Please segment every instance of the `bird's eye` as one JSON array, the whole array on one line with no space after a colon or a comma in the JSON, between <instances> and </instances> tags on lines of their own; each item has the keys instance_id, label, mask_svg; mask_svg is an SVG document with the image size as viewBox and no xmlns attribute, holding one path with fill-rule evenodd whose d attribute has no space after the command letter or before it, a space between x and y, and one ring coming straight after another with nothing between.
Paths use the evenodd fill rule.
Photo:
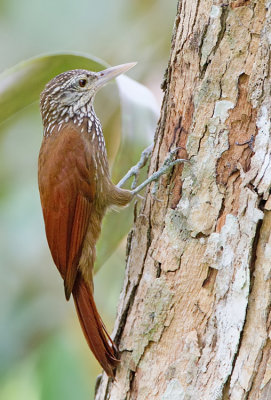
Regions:
<instances>
[{"instance_id":1,"label":"bird's eye","mask_svg":"<svg viewBox=\"0 0 271 400\"><path fill-rule=\"evenodd\" d=\"M87 80L85 79L80 79L79 82L79 86L81 87L85 87L85 86L87 82Z\"/></svg>"}]
</instances>

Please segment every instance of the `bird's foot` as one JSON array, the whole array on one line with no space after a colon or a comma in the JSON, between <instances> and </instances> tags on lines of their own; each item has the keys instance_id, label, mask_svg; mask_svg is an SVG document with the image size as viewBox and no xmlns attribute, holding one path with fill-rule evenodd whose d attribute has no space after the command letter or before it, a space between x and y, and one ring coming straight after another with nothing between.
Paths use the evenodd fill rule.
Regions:
<instances>
[{"instance_id":1,"label":"bird's foot","mask_svg":"<svg viewBox=\"0 0 271 400\"><path fill-rule=\"evenodd\" d=\"M162 201L156 198L156 193L158 189L158 181L162 175L167 174L174 166L183 162L190 162L189 160L185 159L178 159L174 160L174 157L178 151L182 147L177 147L169 152L169 153L160 169L156 172L152 174L152 175L136 188L132 188L133 190L131 191L133 195L136 195L149 184L153 182L155 182L155 184L153 188L151 194L157 199L155 200Z\"/></svg>"},{"instance_id":2,"label":"bird's foot","mask_svg":"<svg viewBox=\"0 0 271 400\"><path fill-rule=\"evenodd\" d=\"M128 171L125 176L121 179L117 185L120 189L129 178L134 177L131 187L132 190L136 188L136 186L138 179L139 174L141 169L145 166L151 155L152 150L153 148L153 144L149 146L142 152L139 162Z\"/></svg>"}]
</instances>

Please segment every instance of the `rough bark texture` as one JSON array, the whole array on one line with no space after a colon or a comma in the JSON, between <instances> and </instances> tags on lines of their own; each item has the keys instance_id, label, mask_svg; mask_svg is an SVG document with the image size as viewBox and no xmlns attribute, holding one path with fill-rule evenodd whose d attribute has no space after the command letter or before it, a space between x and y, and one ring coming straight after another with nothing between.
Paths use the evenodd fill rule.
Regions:
<instances>
[{"instance_id":1,"label":"rough bark texture","mask_svg":"<svg viewBox=\"0 0 271 400\"><path fill-rule=\"evenodd\" d=\"M162 202L155 201L149 193L136 218L134 228L129 238L126 276L114 333L121 352L121 361L114 384L103 376L97 389L96 400L154 400L271 399L271 342L270 334L271 266L271 198L269 194L271 183L271 145L270 136L271 94L270 75L271 1L240 0L220 2L216 0L183 0L178 3L177 14L167 75L164 85L165 94L151 162L150 173L161 165L169 149L175 146L184 146L178 156L190 158L191 163L175 168L172 174L161 181L157 196Z\"/></svg>"}]
</instances>

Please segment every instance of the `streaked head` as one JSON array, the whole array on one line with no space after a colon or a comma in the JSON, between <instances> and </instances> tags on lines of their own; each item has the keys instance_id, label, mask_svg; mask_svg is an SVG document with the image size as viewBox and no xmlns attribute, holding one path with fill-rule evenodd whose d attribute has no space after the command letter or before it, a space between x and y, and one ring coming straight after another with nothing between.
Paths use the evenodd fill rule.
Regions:
<instances>
[{"instance_id":1,"label":"streaked head","mask_svg":"<svg viewBox=\"0 0 271 400\"><path fill-rule=\"evenodd\" d=\"M49 82L41 94L40 104L41 112L44 122L50 114L58 115L66 109L72 109L74 113L82 107L93 101L95 95L99 89L112 79L126 72L137 63L128 63L109 68L99 72L94 72L82 69L78 69L65 72L58 75Z\"/></svg>"}]
</instances>

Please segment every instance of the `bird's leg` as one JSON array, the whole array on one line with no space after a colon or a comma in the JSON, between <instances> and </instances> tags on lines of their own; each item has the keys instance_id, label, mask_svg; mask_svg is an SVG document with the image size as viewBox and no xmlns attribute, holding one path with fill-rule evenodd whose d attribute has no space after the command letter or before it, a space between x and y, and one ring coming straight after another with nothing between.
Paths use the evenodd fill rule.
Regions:
<instances>
[{"instance_id":1,"label":"bird's leg","mask_svg":"<svg viewBox=\"0 0 271 400\"><path fill-rule=\"evenodd\" d=\"M158 181L161 176L168 173L174 166L180 163L185 162L190 162L186 159L179 159L173 160L176 153L180 148L180 146L170 151L162 166L158 171L154 173L147 179L137 187L135 189L135 185L141 168L145 165L147 161L150 156L152 150L152 146L150 146L144 150L142 154L139 162L135 166L131 168L121 181L119 182L117 186L120 187L132 176L135 177L133 182L131 191L133 195L137 195L142 190L149 184L152 182L155 182L154 189L153 187L152 194L154 197L158 187Z\"/></svg>"}]
</instances>

